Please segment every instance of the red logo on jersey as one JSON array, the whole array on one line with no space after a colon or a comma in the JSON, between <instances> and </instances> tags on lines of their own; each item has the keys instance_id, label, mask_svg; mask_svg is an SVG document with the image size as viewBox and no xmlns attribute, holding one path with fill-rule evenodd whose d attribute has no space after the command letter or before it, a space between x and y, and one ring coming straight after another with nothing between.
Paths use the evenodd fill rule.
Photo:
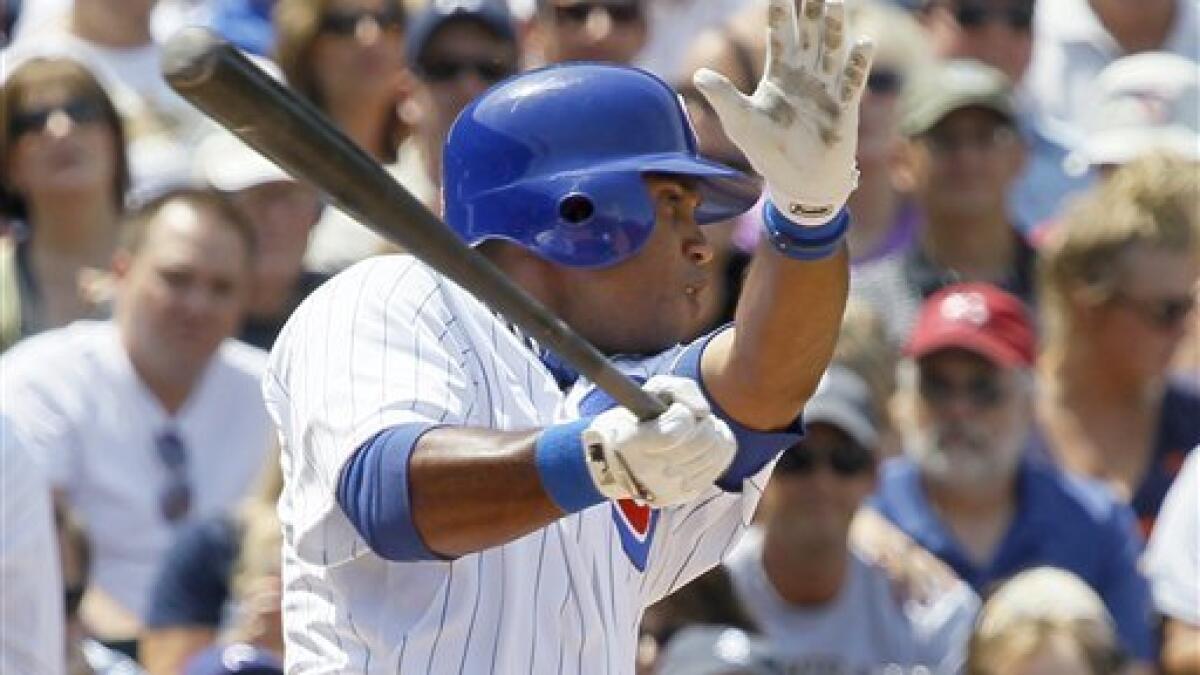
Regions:
<instances>
[{"instance_id":1,"label":"red logo on jersey","mask_svg":"<svg viewBox=\"0 0 1200 675\"><path fill-rule=\"evenodd\" d=\"M627 499L622 499L613 504L612 511L614 524L617 529L623 550L628 558L639 571L645 571L654 534L658 520L659 512L646 505Z\"/></svg>"}]
</instances>

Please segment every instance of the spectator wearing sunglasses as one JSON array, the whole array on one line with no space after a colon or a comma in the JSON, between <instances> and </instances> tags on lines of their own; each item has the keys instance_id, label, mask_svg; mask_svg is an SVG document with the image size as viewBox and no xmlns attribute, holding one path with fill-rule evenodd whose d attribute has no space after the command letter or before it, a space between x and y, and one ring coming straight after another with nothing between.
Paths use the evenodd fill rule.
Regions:
<instances>
[{"instance_id":1,"label":"spectator wearing sunglasses","mask_svg":"<svg viewBox=\"0 0 1200 675\"><path fill-rule=\"evenodd\" d=\"M395 163L399 146L409 132L397 112L411 89L410 76L405 69L404 32L408 18L401 0L278 0L272 15L276 33L274 55L287 83L329 117L346 135L380 163L387 165ZM305 263L314 271L331 274L359 260L387 249L387 241L336 208L326 210L312 235Z\"/></svg>"},{"instance_id":2,"label":"spectator wearing sunglasses","mask_svg":"<svg viewBox=\"0 0 1200 675\"><path fill-rule=\"evenodd\" d=\"M649 24L645 13L647 0L537 0L529 35L529 60L531 64L546 64L573 61L597 61L631 64L648 42Z\"/></svg>"},{"instance_id":3,"label":"spectator wearing sunglasses","mask_svg":"<svg viewBox=\"0 0 1200 675\"><path fill-rule=\"evenodd\" d=\"M922 300L942 287L959 281L981 281L997 284L1032 304L1034 251L1016 231L1006 203L1008 192L1020 171L1026 154L1017 127L1017 114L1011 86L1002 72L974 60L941 62L919 71L907 82L899 102L901 131L905 136L893 164L893 179L900 190L910 194L918 211L914 244L903 253L858 265L851 281L851 294L869 303L884 319L894 344L902 344L911 330Z\"/></svg>"},{"instance_id":4,"label":"spectator wearing sunglasses","mask_svg":"<svg viewBox=\"0 0 1200 675\"><path fill-rule=\"evenodd\" d=\"M13 70L0 91L0 116L4 133L3 157L8 176L0 188L4 215L15 224L8 236L0 240L0 351L22 338L78 319L106 314L106 310L82 289L86 271L106 269L116 244L119 220L129 182L122 125L117 111L91 72L74 60L41 58L27 61Z\"/></svg>"},{"instance_id":5,"label":"spectator wearing sunglasses","mask_svg":"<svg viewBox=\"0 0 1200 675\"><path fill-rule=\"evenodd\" d=\"M413 19L406 37L407 60L416 77L413 95L403 108L403 117L415 131L401 147L397 174L403 184L419 199L436 212L440 209L440 196L442 148L451 125L465 106L492 85L517 72L519 53L515 24L503 0L430 0L422 11Z\"/></svg>"},{"instance_id":6,"label":"spectator wearing sunglasses","mask_svg":"<svg viewBox=\"0 0 1200 675\"><path fill-rule=\"evenodd\" d=\"M1048 565L1070 570L1094 588L1113 616L1124 648L1143 664L1153 661L1148 587L1136 566L1142 543L1132 511L1099 482L1071 475L1028 456L1027 449L1034 431L1033 371L1035 346L1033 327L1020 300L992 285L976 283L951 285L927 299L905 348L905 358L898 368L897 414L905 455L886 464L872 506L951 567L983 597L999 582L1029 567Z\"/></svg>"},{"instance_id":7,"label":"spectator wearing sunglasses","mask_svg":"<svg viewBox=\"0 0 1200 675\"><path fill-rule=\"evenodd\" d=\"M1189 451L1200 442L1200 397L1195 383L1168 377L1171 361L1192 319L1200 268L1200 168L1193 162L1158 154L1125 166L1078 204L1048 236L1039 273L1046 337L1038 368L1043 381L1037 411L1048 442L1041 449L1067 470L1103 479L1132 505L1148 535L1165 495Z\"/></svg>"},{"instance_id":8,"label":"spectator wearing sunglasses","mask_svg":"<svg viewBox=\"0 0 1200 675\"><path fill-rule=\"evenodd\" d=\"M827 371L814 397L805 405L805 438L780 456L763 501L761 527L748 533L725 563L739 598L768 641L773 656L788 666L787 672L881 672L888 667L907 670L922 666L933 672L954 672L962 665L978 599L966 584L958 580L945 592L920 601L898 592L889 571L864 557L850 542L850 525L861 504L873 492L876 482L878 426L868 385L848 368L836 364Z\"/></svg>"},{"instance_id":9,"label":"spectator wearing sunglasses","mask_svg":"<svg viewBox=\"0 0 1200 675\"><path fill-rule=\"evenodd\" d=\"M259 472L272 436L259 385L266 354L232 339L249 289L254 243L253 229L217 193L191 190L170 193L126 218L111 269L116 279L114 319L105 322L81 321L27 339L0 357L6 412L46 466L54 490L88 522L94 548L93 585L88 594L108 601L83 605L83 620L107 641L131 640L139 630L154 573L177 524L228 510L244 495ZM109 608L102 620L87 610L103 606Z\"/></svg>"}]
</instances>

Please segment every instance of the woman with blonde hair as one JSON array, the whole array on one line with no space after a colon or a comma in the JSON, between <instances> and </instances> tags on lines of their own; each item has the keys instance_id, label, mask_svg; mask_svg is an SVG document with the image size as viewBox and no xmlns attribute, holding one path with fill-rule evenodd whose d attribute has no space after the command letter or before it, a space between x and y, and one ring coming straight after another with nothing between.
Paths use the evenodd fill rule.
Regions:
<instances>
[{"instance_id":1,"label":"woman with blonde hair","mask_svg":"<svg viewBox=\"0 0 1200 675\"><path fill-rule=\"evenodd\" d=\"M1037 408L1049 455L1068 470L1108 481L1134 508L1147 534L1167 491L1187 452L1200 442L1200 396L1194 383L1169 378L1171 360L1185 333L1193 312L1200 262L1200 165L1160 154L1124 166L1073 209L1046 242L1039 272L1039 303L1043 311L1044 348L1037 364L1042 385Z\"/></svg>"},{"instance_id":2,"label":"woman with blonde hair","mask_svg":"<svg viewBox=\"0 0 1200 675\"><path fill-rule=\"evenodd\" d=\"M9 232L0 239L0 352L19 338L105 312L85 290L88 271L108 269L116 244L119 222L130 181L123 126L117 110L91 71L76 61L60 58L34 58L19 65L8 76L0 92L0 125L3 129L3 160L6 178L0 186L4 217L10 224Z\"/></svg>"}]
</instances>

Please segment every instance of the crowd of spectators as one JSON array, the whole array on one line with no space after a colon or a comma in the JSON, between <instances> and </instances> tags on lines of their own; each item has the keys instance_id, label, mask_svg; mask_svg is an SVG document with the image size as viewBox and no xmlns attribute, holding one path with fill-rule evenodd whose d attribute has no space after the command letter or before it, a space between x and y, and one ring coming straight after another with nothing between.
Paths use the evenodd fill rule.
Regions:
<instances>
[{"instance_id":1,"label":"crowd of spectators","mask_svg":"<svg viewBox=\"0 0 1200 675\"><path fill-rule=\"evenodd\" d=\"M860 112L858 189L850 199L851 298L833 363L805 411L806 437L780 457L751 532L720 566L646 612L637 669L646 673L1200 673L1200 420L1200 0L845 0L852 29L873 36L878 49ZM749 92L763 72L766 2L760 0L12 0L0 4L0 125L4 137L0 203L0 673L281 673L280 469L260 384L267 352L295 306L329 278L366 257L400 251L196 111L166 85L158 66L163 43L178 28L199 23L217 31L312 104L435 212L440 211L441 147L458 112L489 86L521 70L572 60L612 61L647 68L679 90L705 156L753 172L689 77L697 67L712 67ZM704 230L714 248L703 331L728 321L762 228L757 210Z\"/></svg>"}]
</instances>

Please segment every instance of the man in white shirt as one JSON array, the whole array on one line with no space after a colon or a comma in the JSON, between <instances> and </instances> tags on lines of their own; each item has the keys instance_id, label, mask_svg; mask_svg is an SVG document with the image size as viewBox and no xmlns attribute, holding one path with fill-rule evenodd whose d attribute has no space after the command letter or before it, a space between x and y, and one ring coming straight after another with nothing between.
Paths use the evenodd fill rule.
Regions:
<instances>
[{"instance_id":1,"label":"man in white shirt","mask_svg":"<svg viewBox=\"0 0 1200 675\"><path fill-rule=\"evenodd\" d=\"M253 240L249 226L214 193L187 190L165 196L127 219L113 265L117 286L114 319L106 322L80 322L21 341L1 358L6 413L28 440L31 452L46 465L51 483L85 522L93 550L92 587L81 612L85 622L105 639L127 639L137 630L148 588L175 526L185 519L220 513L238 502L260 472L270 441L269 425L258 384L266 356L261 351L232 340L248 288ZM108 599L109 615L100 626L93 612L103 602Z\"/></svg>"},{"instance_id":2,"label":"man in white shirt","mask_svg":"<svg viewBox=\"0 0 1200 675\"><path fill-rule=\"evenodd\" d=\"M898 666L906 672L921 665L936 673L952 673L961 668L979 599L965 582L955 579L944 587L922 591L898 588L886 570L868 559L850 545L850 525L860 505L875 487L878 437L867 384L850 369L836 364L828 370L818 390L805 409L806 437L781 456L764 499L762 527L751 531L725 563L740 602L767 639L774 657L798 672L863 674Z\"/></svg>"},{"instance_id":3,"label":"man in white shirt","mask_svg":"<svg viewBox=\"0 0 1200 675\"><path fill-rule=\"evenodd\" d=\"M1165 673L1193 673L1200 670L1200 452L1193 451L1176 478L1160 512L1142 563L1151 584L1152 596L1157 610L1164 617L1161 661Z\"/></svg>"},{"instance_id":4,"label":"man in white shirt","mask_svg":"<svg viewBox=\"0 0 1200 675\"><path fill-rule=\"evenodd\" d=\"M0 673L36 673L40 675L61 675L64 671L64 597L60 571L57 564L58 549L52 515L49 486L24 441L16 436L8 419L0 416Z\"/></svg>"}]
</instances>

